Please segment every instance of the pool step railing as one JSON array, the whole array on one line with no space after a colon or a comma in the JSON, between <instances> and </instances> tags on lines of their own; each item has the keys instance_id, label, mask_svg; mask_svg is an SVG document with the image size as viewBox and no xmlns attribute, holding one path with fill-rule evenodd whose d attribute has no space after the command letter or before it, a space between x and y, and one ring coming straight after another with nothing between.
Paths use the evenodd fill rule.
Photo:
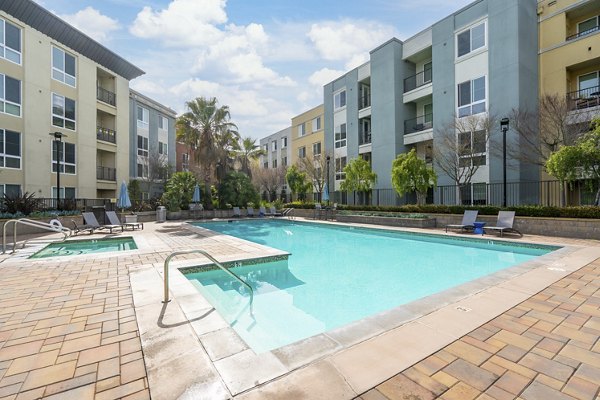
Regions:
<instances>
[{"instance_id":1,"label":"pool step railing","mask_svg":"<svg viewBox=\"0 0 600 400\"><path fill-rule=\"evenodd\" d=\"M203 255L215 264L214 265L221 269L248 289L250 294L250 300L249 304L251 316L253 313L253 309L254 291L250 285L237 275L224 266L206 251L198 249L194 249L190 250L185 250L173 252L165 259L163 267L164 267L164 298L163 303L167 303L170 301L169 294L169 265L172 258L180 255L197 253Z\"/></svg>"},{"instance_id":2,"label":"pool step railing","mask_svg":"<svg viewBox=\"0 0 600 400\"><path fill-rule=\"evenodd\" d=\"M12 253L16 252L17 242L17 228L19 224L35 227L56 233L62 233L63 235L62 242L72 235L72 231L70 228L62 226L58 220L52 220L48 223L36 220L24 218L14 219L6 221L3 227L2 254L5 254L6 248L7 228L10 223L14 224L13 231L13 248ZM23 245L24 248L27 241L26 239Z\"/></svg>"}]
</instances>

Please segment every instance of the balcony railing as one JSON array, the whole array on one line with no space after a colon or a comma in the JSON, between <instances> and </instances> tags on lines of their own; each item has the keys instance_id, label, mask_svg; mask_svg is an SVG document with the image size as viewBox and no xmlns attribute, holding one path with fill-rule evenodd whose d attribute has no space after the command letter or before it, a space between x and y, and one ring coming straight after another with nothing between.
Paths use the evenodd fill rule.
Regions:
<instances>
[{"instance_id":1,"label":"balcony railing","mask_svg":"<svg viewBox=\"0 0 600 400\"><path fill-rule=\"evenodd\" d=\"M567 99L569 106L569 110L575 110L586 109L592 107L600 106L600 86L593 87L571 92L567 94Z\"/></svg>"},{"instance_id":2,"label":"balcony railing","mask_svg":"<svg viewBox=\"0 0 600 400\"><path fill-rule=\"evenodd\" d=\"M103 88L98 86L97 89L97 99L113 106L116 106L116 94Z\"/></svg>"},{"instance_id":3,"label":"balcony railing","mask_svg":"<svg viewBox=\"0 0 600 400\"><path fill-rule=\"evenodd\" d=\"M359 145L371 144L371 131L365 131L363 132L359 132Z\"/></svg>"},{"instance_id":4,"label":"balcony railing","mask_svg":"<svg viewBox=\"0 0 600 400\"><path fill-rule=\"evenodd\" d=\"M97 139L100 140L112 143L116 143L116 131L113 130L108 128L101 127L97 127Z\"/></svg>"},{"instance_id":5,"label":"balcony railing","mask_svg":"<svg viewBox=\"0 0 600 400\"><path fill-rule=\"evenodd\" d=\"M370 94L364 94L359 96L359 109L362 109L367 108L371 106L371 98Z\"/></svg>"},{"instance_id":6,"label":"balcony railing","mask_svg":"<svg viewBox=\"0 0 600 400\"><path fill-rule=\"evenodd\" d=\"M424 85L432 82L432 69L430 68L411 76L404 79L404 93L408 92Z\"/></svg>"},{"instance_id":7,"label":"balcony railing","mask_svg":"<svg viewBox=\"0 0 600 400\"><path fill-rule=\"evenodd\" d=\"M571 35L566 38L566 41L568 41L576 39L599 31L600 30L600 26L596 26L581 32Z\"/></svg>"},{"instance_id":8,"label":"balcony railing","mask_svg":"<svg viewBox=\"0 0 600 400\"><path fill-rule=\"evenodd\" d=\"M112 181L116 182L116 168L98 166L97 169L97 179L100 180Z\"/></svg>"},{"instance_id":9,"label":"balcony railing","mask_svg":"<svg viewBox=\"0 0 600 400\"><path fill-rule=\"evenodd\" d=\"M404 135L423 131L432 128L433 115L434 114L430 113L410 119L404 121Z\"/></svg>"}]
</instances>

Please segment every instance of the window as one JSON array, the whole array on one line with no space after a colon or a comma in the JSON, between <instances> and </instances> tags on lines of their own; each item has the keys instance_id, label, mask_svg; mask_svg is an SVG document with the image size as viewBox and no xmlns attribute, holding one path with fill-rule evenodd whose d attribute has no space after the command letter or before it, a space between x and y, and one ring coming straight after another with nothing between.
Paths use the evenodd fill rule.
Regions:
<instances>
[{"instance_id":1,"label":"window","mask_svg":"<svg viewBox=\"0 0 600 400\"><path fill-rule=\"evenodd\" d=\"M268 169L268 162L264 162L263 164L263 168L266 169Z\"/></svg>"},{"instance_id":2,"label":"window","mask_svg":"<svg viewBox=\"0 0 600 400\"><path fill-rule=\"evenodd\" d=\"M21 115L21 81L2 74L0 74L0 112L20 117Z\"/></svg>"},{"instance_id":3,"label":"window","mask_svg":"<svg viewBox=\"0 0 600 400\"><path fill-rule=\"evenodd\" d=\"M12 184L0 184L0 200L1 202L4 198L5 194L10 197L14 197L22 195L21 194L21 189L20 185Z\"/></svg>"},{"instance_id":4,"label":"window","mask_svg":"<svg viewBox=\"0 0 600 400\"><path fill-rule=\"evenodd\" d=\"M347 161L347 157L339 157L335 159L335 179L338 180L344 180L345 178L345 174L344 169L346 165Z\"/></svg>"},{"instance_id":5,"label":"window","mask_svg":"<svg viewBox=\"0 0 600 400\"><path fill-rule=\"evenodd\" d=\"M60 190L60 198L63 199L75 199L76 197L76 188L72 187L61 187ZM54 185L52 188L52 198L56 198L56 188Z\"/></svg>"},{"instance_id":6,"label":"window","mask_svg":"<svg viewBox=\"0 0 600 400\"><path fill-rule=\"evenodd\" d=\"M55 141L55 140L51 142L52 148L52 172L56 172L57 170L58 159L57 154L57 148L56 144L59 145L58 149L60 149L60 172L67 174L76 174L76 163L75 148L75 144L71 143Z\"/></svg>"},{"instance_id":7,"label":"window","mask_svg":"<svg viewBox=\"0 0 600 400\"><path fill-rule=\"evenodd\" d=\"M282 149L287 147L287 137L283 137L281 140L282 144Z\"/></svg>"},{"instance_id":8,"label":"window","mask_svg":"<svg viewBox=\"0 0 600 400\"><path fill-rule=\"evenodd\" d=\"M149 174L148 165L141 163L137 163L137 177L140 178L148 178Z\"/></svg>"},{"instance_id":9,"label":"window","mask_svg":"<svg viewBox=\"0 0 600 400\"><path fill-rule=\"evenodd\" d=\"M182 155L182 170L185 171L189 171L189 154L185 153L183 154Z\"/></svg>"},{"instance_id":10,"label":"window","mask_svg":"<svg viewBox=\"0 0 600 400\"><path fill-rule=\"evenodd\" d=\"M298 149L298 157L301 158L305 158L306 156L306 148L303 146Z\"/></svg>"},{"instance_id":11,"label":"window","mask_svg":"<svg viewBox=\"0 0 600 400\"><path fill-rule=\"evenodd\" d=\"M335 128L335 148L339 148L344 147L347 145L346 140L346 125L345 123L340 125Z\"/></svg>"},{"instance_id":12,"label":"window","mask_svg":"<svg viewBox=\"0 0 600 400\"><path fill-rule=\"evenodd\" d=\"M8 130L0 129L0 167L21 169L21 140L20 133Z\"/></svg>"},{"instance_id":13,"label":"window","mask_svg":"<svg viewBox=\"0 0 600 400\"><path fill-rule=\"evenodd\" d=\"M76 68L75 57L68 53L54 46L52 48L52 78L73 87L76 87Z\"/></svg>"},{"instance_id":14,"label":"window","mask_svg":"<svg viewBox=\"0 0 600 400\"><path fill-rule=\"evenodd\" d=\"M52 96L52 123L54 126L61 127L72 130L75 130L76 126L76 108L75 101L66 97L53 93Z\"/></svg>"},{"instance_id":15,"label":"window","mask_svg":"<svg viewBox=\"0 0 600 400\"><path fill-rule=\"evenodd\" d=\"M458 34L456 42L457 50L457 57L461 57L468 54L473 51L480 48L484 47L486 44L486 26L485 22L483 22Z\"/></svg>"},{"instance_id":16,"label":"window","mask_svg":"<svg viewBox=\"0 0 600 400\"><path fill-rule=\"evenodd\" d=\"M144 136L138 135L137 136L137 152L138 156L148 157L148 148L149 150L148 138Z\"/></svg>"},{"instance_id":17,"label":"window","mask_svg":"<svg viewBox=\"0 0 600 400\"><path fill-rule=\"evenodd\" d=\"M288 166L287 165L287 157L282 157L281 160L281 165L284 167Z\"/></svg>"},{"instance_id":18,"label":"window","mask_svg":"<svg viewBox=\"0 0 600 400\"><path fill-rule=\"evenodd\" d=\"M578 81L578 87L579 91L592 91L588 89L597 88L600 84L599 77L599 72L597 71L591 73L579 76ZM595 91L600 91L599 89ZM588 95L592 93L587 93ZM585 94L583 94L586 98Z\"/></svg>"},{"instance_id":19,"label":"window","mask_svg":"<svg viewBox=\"0 0 600 400\"><path fill-rule=\"evenodd\" d=\"M16 26L0 18L0 57L4 58L17 64L21 64L21 30Z\"/></svg>"},{"instance_id":20,"label":"window","mask_svg":"<svg viewBox=\"0 0 600 400\"><path fill-rule=\"evenodd\" d=\"M333 95L335 96L334 97L334 110L336 110L342 108L346 106L346 92L347 91L343 90Z\"/></svg>"},{"instance_id":21,"label":"window","mask_svg":"<svg viewBox=\"0 0 600 400\"><path fill-rule=\"evenodd\" d=\"M271 147L272 147L272 151L276 151L277 149L277 142L275 139L273 142L272 140Z\"/></svg>"},{"instance_id":22,"label":"window","mask_svg":"<svg viewBox=\"0 0 600 400\"><path fill-rule=\"evenodd\" d=\"M590 33L598 29L598 24L599 26L598 20L599 18L600 17L596 16L581 22L577 24L578 28L578 33L579 35L583 35L589 33Z\"/></svg>"},{"instance_id":23,"label":"window","mask_svg":"<svg viewBox=\"0 0 600 400\"><path fill-rule=\"evenodd\" d=\"M463 117L476 114L481 113L486 111L486 86L485 77L481 77L474 80L461 83L458 86L458 116Z\"/></svg>"},{"instance_id":24,"label":"window","mask_svg":"<svg viewBox=\"0 0 600 400\"><path fill-rule=\"evenodd\" d=\"M144 108L140 106L137 106L137 127L142 128L148 129L149 114L149 110Z\"/></svg>"},{"instance_id":25,"label":"window","mask_svg":"<svg viewBox=\"0 0 600 400\"><path fill-rule=\"evenodd\" d=\"M305 125L303 124L299 124L297 130L298 128L298 137L301 137L305 135Z\"/></svg>"},{"instance_id":26,"label":"window","mask_svg":"<svg viewBox=\"0 0 600 400\"><path fill-rule=\"evenodd\" d=\"M424 114L424 123L428 125L429 127L432 122L433 118L433 105L431 104L425 104L423 108Z\"/></svg>"},{"instance_id":27,"label":"window","mask_svg":"<svg viewBox=\"0 0 600 400\"><path fill-rule=\"evenodd\" d=\"M486 165L486 151L487 142L486 133L483 129L479 131L471 132L460 132L458 138L460 145L460 152L459 167L474 167Z\"/></svg>"},{"instance_id":28,"label":"window","mask_svg":"<svg viewBox=\"0 0 600 400\"><path fill-rule=\"evenodd\" d=\"M315 132L321 129L321 118L320 116L312 120L312 132Z\"/></svg>"},{"instance_id":29,"label":"window","mask_svg":"<svg viewBox=\"0 0 600 400\"><path fill-rule=\"evenodd\" d=\"M423 83L427 83L432 81L432 62L428 62L424 64L423 77Z\"/></svg>"},{"instance_id":30,"label":"window","mask_svg":"<svg viewBox=\"0 0 600 400\"><path fill-rule=\"evenodd\" d=\"M321 153L321 142L315 142L317 143L313 143L313 155L316 156L320 155Z\"/></svg>"},{"instance_id":31,"label":"window","mask_svg":"<svg viewBox=\"0 0 600 400\"><path fill-rule=\"evenodd\" d=\"M159 141L158 149L158 153L162 155L166 155L168 154L168 150L167 143L166 143Z\"/></svg>"},{"instance_id":32,"label":"window","mask_svg":"<svg viewBox=\"0 0 600 400\"><path fill-rule=\"evenodd\" d=\"M158 128L164 130L168 130L168 120L167 118L163 116L159 116L158 119Z\"/></svg>"},{"instance_id":33,"label":"window","mask_svg":"<svg viewBox=\"0 0 600 400\"><path fill-rule=\"evenodd\" d=\"M277 168L277 159L274 159L272 162L272 168Z\"/></svg>"}]
</instances>

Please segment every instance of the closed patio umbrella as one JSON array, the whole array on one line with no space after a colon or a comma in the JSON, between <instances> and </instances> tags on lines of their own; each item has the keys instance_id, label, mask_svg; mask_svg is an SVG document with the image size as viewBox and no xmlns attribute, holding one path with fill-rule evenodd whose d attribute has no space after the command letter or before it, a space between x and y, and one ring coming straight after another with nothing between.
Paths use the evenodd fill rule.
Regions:
<instances>
[{"instance_id":1,"label":"closed patio umbrella","mask_svg":"<svg viewBox=\"0 0 600 400\"><path fill-rule=\"evenodd\" d=\"M131 201L128 192L127 186L124 180L122 183L120 189L119 196L117 202L117 207L122 209L131 207Z\"/></svg>"},{"instance_id":2,"label":"closed patio umbrella","mask_svg":"<svg viewBox=\"0 0 600 400\"><path fill-rule=\"evenodd\" d=\"M323 188L322 197L322 201L326 201L328 202L330 200L329 195L327 183L326 182Z\"/></svg>"},{"instance_id":3,"label":"closed patio umbrella","mask_svg":"<svg viewBox=\"0 0 600 400\"><path fill-rule=\"evenodd\" d=\"M200 193L200 189L198 184L196 184L194 190L192 201L194 203L199 203L201 199Z\"/></svg>"}]
</instances>

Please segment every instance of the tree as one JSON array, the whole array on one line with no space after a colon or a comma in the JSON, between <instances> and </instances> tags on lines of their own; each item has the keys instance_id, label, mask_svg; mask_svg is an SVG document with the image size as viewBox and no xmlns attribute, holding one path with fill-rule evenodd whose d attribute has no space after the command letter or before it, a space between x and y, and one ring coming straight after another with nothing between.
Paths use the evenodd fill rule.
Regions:
<instances>
[{"instance_id":1,"label":"tree","mask_svg":"<svg viewBox=\"0 0 600 400\"><path fill-rule=\"evenodd\" d=\"M422 159L418 158L414 148L408 153L399 154L392 164L392 184L397 193L401 196L408 192L417 192L417 204L424 204L428 189L436 184L437 178L433 169L427 166L426 162Z\"/></svg>"},{"instance_id":2,"label":"tree","mask_svg":"<svg viewBox=\"0 0 600 400\"><path fill-rule=\"evenodd\" d=\"M563 188L563 194L562 203L566 205L564 189L566 191L565 183L569 184L575 181L583 179L587 179L596 184L597 190L595 200L595 205L600 205L600 163L600 118L592 122L594 129L583 136L573 145L566 145L550 155L546 163L546 168L549 173L560 181Z\"/></svg>"},{"instance_id":3,"label":"tree","mask_svg":"<svg viewBox=\"0 0 600 400\"><path fill-rule=\"evenodd\" d=\"M293 165L288 169L285 177L293 197L296 195L298 199L302 200L306 192L311 189L312 185L310 182L307 182L307 177L305 173L301 171L294 165Z\"/></svg>"},{"instance_id":4,"label":"tree","mask_svg":"<svg viewBox=\"0 0 600 400\"><path fill-rule=\"evenodd\" d=\"M219 186L219 197L222 207L226 204L230 204L234 206L242 207L246 206L250 203L259 204L259 196L256 190L252 184L249 177L243 173L234 171L229 173L228 173Z\"/></svg>"},{"instance_id":5,"label":"tree","mask_svg":"<svg viewBox=\"0 0 600 400\"><path fill-rule=\"evenodd\" d=\"M219 106L216 98L207 99L202 96L186 103L188 111L179 117L176 123L178 140L182 141L191 148L196 162L200 167L200 172L205 184L205 193L210 193L211 184L225 176L231 161L231 153L237 142L239 136L236 125L230 121L230 112L228 106Z\"/></svg>"},{"instance_id":6,"label":"tree","mask_svg":"<svg viewBox=\"0 0 600 400\"><path fill-rule=\"evenodd\" d=\"M312 182L315 192L319 193L319 194L323 192L324 187L327 177L327 154L321 154L316 156L310 155L297 159L297 168L306 174L308 179ZM332 190L329 187L328 190Z\"/></svg>"},{"instance_id":7,"label":"tree","mask_svg":"<svg viewBox=\"0 0 600 400\"><path fill-rule=\"evenodd\" d=\"M437 166L451 179L458 188L458 204L462 204L461 197L462 187L468 187L473 177L481 165L485 165L491 131L496 119L492 116L485 114L481 114L458 118L454 118L451 123L445 125L436 131L433 149L433 158Z\"/></svg>"},{"instance_id":8,"label":"tree","mask_svg":"<svg viewBox=\"0 0 600 400\"><path fill-rule=\"evenodd\" d=\"M364 201L366 204L366 196L372 189L377 180L377 174L372 171L370 163L359 157L350 161L344 168L345 178L340 186L341 190L350 192L357 191L362 198L364 194Z\"/></svg>"},{"instance_id":9,"label":"tree","mask_svg":"<svg viewBox=\"0 0 600 400\"><path fill-rule=\"evenodd\" d=\"M256 140L249 137L246 137L241 140L239 144L239 148L237 151L237 157L241 165L241 171L247 174L252 179L252 170L251 166L252 162L257 160L261 156L266 155L266 153L260 146L256 144Z\"/></svg>"},{"instance_id":10,"label":"tree","mask_svg":"<svg viewBox=\"0 0 600 400\"><path fill-rule=\"evenodd\" d=\"M161 202L166 205L169 211L177 211L181 209L187 209L192 201L193 194L197 181L194 175L189 172L178 172L173 174L166 184Z\"/></svg>"},{"instance_id":11,"label":"tree","mask_svg":"<svg viewBox=\"0 0 600 400\"><path fill-rule=\"evenodd\" d=\"M140 185L140 189L142 192L151 193L153 192L152 188L158 189L155 187L159 185L158 191L163 191L165 183L166 183L173 171L173 167L168 162L168 155L159 153L157 148L151 148L147 156L138 156L137 160L143 171L142 176L138 177Z\"/></svg>"},{"instance_id":12,"label":"tree","mask_svg":"<svg viewBox=\"0 0 600 400\"><path fill-rule=\"evenodd\" d=\"M263 191L267 193L267 201L276 201L278 189L285 183L286 168L281 166L277 168L263 168L257 165L256 165L250 169L252 169L251 179L255 186L259 191Z\"/></svg>"}]
</instances>

